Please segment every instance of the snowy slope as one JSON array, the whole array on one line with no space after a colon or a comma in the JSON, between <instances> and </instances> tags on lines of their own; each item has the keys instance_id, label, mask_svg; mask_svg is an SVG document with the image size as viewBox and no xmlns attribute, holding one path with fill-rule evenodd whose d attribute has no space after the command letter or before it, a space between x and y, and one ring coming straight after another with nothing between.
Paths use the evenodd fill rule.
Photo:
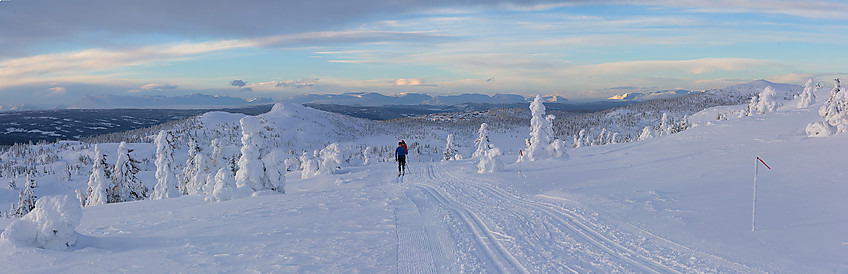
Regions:
<instances>
[{"instance_id":1,"label":"snowy slope","mask_svg":"<svg viewBox=\"0 0 848 274\"><path fill-rule=\"evenodd\" d=\"M8 272L240 272L540 272L544 273L591 272L848 272L848 220L843 216L848 204L843 197L848 190L842 152L848 151L848 135L820 138L805 137L805 124L822 119L817 115L818 105L796 110L794 102L785 100L777 112L717 121L718 114L739 111L745 106L712 108L691 116L692 129L646 141L568 149L569 159L513 163L528 131L491 133L494 145L512 153L504 157L506 171L479 175L475 160L431 162L432 154L420 154L410 146L409 175L397 178L394 162L348 163L337 173L302 179L296 171L287 173L286 194L262 195L209 204L199 196L85 207L77 245L65 252L15 246L0 240L0 266ZM287 150L317 149L330 142L391 147L397 132L384 125L292 105L280 105L262 117L280 136L275 144ZM48 194L58 194L84 186L83 176L75 176L68 184L45 177L37 178ZM756 156L765 160L773 169L758 168L757 231L751 231L752 186ZM203 117L204 130L236 123L241 115L210 113ZM151 144L134 144L140 155L152 155ZM422 130L441 136L451 131L449 127ZM149 169L142 178L149 187L156 183ZM439 140L409 138L405 141L432 144ZM0 229L12 220L0 219ZM826 97L827 90L819 90L819 98Z\"/></svg>"}]
</instances>

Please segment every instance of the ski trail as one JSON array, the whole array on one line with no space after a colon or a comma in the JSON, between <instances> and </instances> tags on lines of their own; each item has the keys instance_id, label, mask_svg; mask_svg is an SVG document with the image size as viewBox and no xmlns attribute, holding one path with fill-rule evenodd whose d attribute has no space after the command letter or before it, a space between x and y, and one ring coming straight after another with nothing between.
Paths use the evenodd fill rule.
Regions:
<instances>
[{"instance_id":1,"label":"ski trail","mask_svg":"<svg viewBox=\"0 0 848 274\"><path fill-rule=\"evenodd\" d=\"M611 259L622 267L622 270L631 271L663 273L678 272L714 272L731 271L750 272L755 270L749 267L712 255L707 256L703 253L651 234L638 236L611 230L595 220L591 220L576 212L558 205L519 196L488 183L472 179L462 179L445 172L446 180L476 190L477 200L483 200L482 196L498 200L502 203L516 206L515 210L525 212L538 214L536 218L545 219L554 225L547 230L554 228L564 228L566 233L579 242L590 245L607 254L609 258L600 257L588 258L606 260ZM593 252L584 248L577 251L589 253ZM553 257L568 257L554 255ZM717 266L724 267L716 270ZM664 243L657 247L657 243ZM574 271L572 267L567 268Z\"/></svg>"},{"instance_id":2,"label":"ski trail","mask_svg":"<svg viewBox=\"0 0 848 274\"><path fill-rule=\"evenodd\" d=\"M519 272L524 273L528 273L516 259L499 244L497 239L494 235L478 217L473 212L450 201L437 190L429 186L421 185L416 186L431 198L457 215L461 218L463 225L471 231L476 242L478 248L484 252L488 261L497 267L498 272L505 273Z\"/></svg>"}]
</instances>

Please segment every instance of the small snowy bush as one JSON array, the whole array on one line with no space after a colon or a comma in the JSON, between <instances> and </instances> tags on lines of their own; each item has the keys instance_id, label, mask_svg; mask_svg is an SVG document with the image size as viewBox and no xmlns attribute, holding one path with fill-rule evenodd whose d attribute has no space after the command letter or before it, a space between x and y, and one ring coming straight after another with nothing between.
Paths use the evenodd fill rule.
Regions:
<instances>
[{"instance_id":1,"label":"small snowy bush","mask_svg":"<svg viewBox=\"0 0 848 274\"><path fill-rule=\"evenodd\" d=\"M8 225L0 237L16 245L57 250L65 250L70 246L75 244L77 239L77 233L74 229L79 225L82 215L82 209L78 200L67 195L65 196L53 196L43 197L36 201L35 209L22 218Z\"/></svg>"},{"instance_id":2,"label":"small snowy bush","mask_svg":"<svg viewBox=\"0 0 848 274\"><path fill-rule=\"evenodd\" d=\"M807 135L813 137L825 137L833 135L836 133L836 128L830 125L825 122L816 122L814 123L808 124L805 130Z\"/></svg>"},{"instance_id":3,"label":"small snowy bush","mask_svg":"<svg viewBox=\"0 0 848 274\"><path fill-rule=\"evenodd\" d=\"M504 165L500 158L501 153L500 149L495 147L487 150L481 155L480 160L478 164L478 173L489 173L501 171L503 170Z\"/></svg>"},{"instance_id":4,"label":"small snowy bush","mask_svg":"<svg viewBox=\"0 0 848 274\"><path fill-rule=\"evenodd\" d=\"M231 172L226 168L220 168L214 177L214 186L211 195L207 196L205 200L210 202L219 201L226 201L235 198L237 192L235 180Z\"/></svg>"},{"instance_id":5,"label":"small snowy bush","mask_svg":"<svg viewBox=\"0 0 848 274\"><path fill-rule=\"evenodd\" d=\"M304 152L300 158L302 171L301 172L301 178L308 178L319 174L318 164L314 157L309 156L307 152ZM317 150L316 153L317 155Z\"/></svg>"}]
</instances>

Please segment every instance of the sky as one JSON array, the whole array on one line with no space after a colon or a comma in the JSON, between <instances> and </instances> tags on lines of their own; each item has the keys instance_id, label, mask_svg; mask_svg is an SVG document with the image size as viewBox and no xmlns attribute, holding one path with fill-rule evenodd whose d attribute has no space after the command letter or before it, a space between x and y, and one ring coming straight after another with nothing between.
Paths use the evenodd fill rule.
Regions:
<instances>
[{"instance_id":1,"label":"sky","mask_svg":"<svg viewBox=\"0 0 848 274\"><path fill-rule=\"evenodd\" d=\"M66 106L86 95L157 96L178 96L197 93L248 98L268 97L279 100L310 93L378 92L384 94L423 93L434 95L471 93L494 94L498 93L559 95L572 100L604 99L615 94L673 89L704 90L762 79L800 85L810 77L829 86L834 77L845 77L848 56L848 3L843 1L731 0L557 1L535 0L333 0L289 1L156 0L138 1L110 0L0 0L0 105Z\"/></svg>"}]
</instances>

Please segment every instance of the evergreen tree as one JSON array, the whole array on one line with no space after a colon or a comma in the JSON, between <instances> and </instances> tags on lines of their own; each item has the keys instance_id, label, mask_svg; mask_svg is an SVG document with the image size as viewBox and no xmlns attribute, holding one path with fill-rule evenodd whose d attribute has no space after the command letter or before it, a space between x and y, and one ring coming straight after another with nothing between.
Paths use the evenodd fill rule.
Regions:
<instances>
[{"instance_id":1,"label":"evergreen tree","mask_svg":"<svg viewBox=\"0 0 848 274\"><path fill-rule=\"evenodd\" d=\"M531 115L531 127L530 138L526 139L525 156L518 159L526 158L531 161L548 158L559 158L563 156L567 156L564 151L564 147L559 139L555 139L553 131L552 122L555 116L545 114L546 109L543 103L541 95L537 95L534 100L530 105Z\"/></svg>"},{"instance_id":2,"label":"evergreen tree","mask_svg":"<svg viewBox=\"0 0 848 274\"><path fill-rule=\"evenodd\" d=\"M449 134L447 137L446 141L446 145L443 151L444 160L448 161L451 160L455 160L457 155L456 151L455 151L453 142L454 136L453 134Z\"/></svg>"},{"instance_id":3,"label":"evergreen tree","mask_svg":"<svg viewBox=\"0 0 848 274\"><path fill-rule=\"evenodd\" d=\"M195 178L197 171L196 162L196 156L201 150L197 143L193 137L189 137L188 150L188 157L187 155L186 165L183 169L182 176L178 190L184 195L188 195L188 186L190 181Z\"/></svg>"},{"instance_id":4,"label":"evergreen tree","mask_svg":"<svg viewBox=\"0 0 848 274\"><path fill-rule=\"evenodd\" d=\"M117 155L117 160L112 173L112 183L110 186L111 192L108 198L109 203L123 202L147 199L148 190L135 175L139 172L138 161L132 158L130 154L133 150L127 149L125 142L121 142L118 148Z\"/></svg>"},{"instance_id":5,"label":"evergreen tree","mask_svg":"<svg viewBox=\"0 0 848 274\"><path fill-rule=\"evenodd\" d=\"M241 156L238 162L239 169L236 174L236 183L239 188L245 187L249 187L255 191L263 190L268 183L268 179L265 171L265 167L261 158L266 145L264 138L261 134L262 127L260 118L253 116L246 116L239 121L242 128L242 139Z\"/></svg>"},{"instance_id":6,"label":"evergreen tree","mask_svg":"<svg viewBox=\"0 0 848 274\"><path fill-rule=\"evenodd\" d=\"M798 108L804 108L808 107L816 102L815 92L817 89L813 84L813 80L809 78L805 85L804 89L801 93L798 100L797 105Z\"/></svg>"},{"instance_id":7,"label":"evergreen tree","mask_svg":"<svg viewBox=\"0 0 848 274\"><path fill-rule=\"evenodd\" d=\"M173 136L169 131L160 131L155 140L156 152L156 159L155 164L157 168L155 175L157 179L157 183L152 194L152 199L161 199L177 197L181 194L177 188L178 183L173 166L174 162L173 156L174 150Z\"/></svg>"},{"instance_id":8,"label":"evergreen tree","mask_svg":"<svg viewBox=\"0 0 848 274\"><path fill-rule=\"evenodd\" d=\"M19 200L18 205L15 209L13 216L21 217L32 211L35 207L37 197L34 193L34 189L37 187L37 183L27 175L24 187L19 191Z\"/></svg>"},{"instance_id":9,"label":"evergreen tree","mask_svg":"<svg viewBox=\"0 0 848 274\"><path fill-rule=\"evenodd\" d=\"M88 181L88 187L86 193L84 204L86 206L101 205L109 202L108 198L112 190L108 187L111 183L109 169L109 165L106 161L106 157L103 153L99 145L95 145L95 157L93 161L92 171Z\"/></svg>"},{"instance_id":10,"label":"evergreen tree","mask_svg":"<svg viewBox=\"0 0 848 274\"><path fill-rule=\"evenodd\" d=\"M482 123L478 131L478 137L474 141L476 149L472 156L473 157L479 157L483 156L490 147L490 141L488 135L488 127L487 123Z\"/></svg>"}]
</instances>

